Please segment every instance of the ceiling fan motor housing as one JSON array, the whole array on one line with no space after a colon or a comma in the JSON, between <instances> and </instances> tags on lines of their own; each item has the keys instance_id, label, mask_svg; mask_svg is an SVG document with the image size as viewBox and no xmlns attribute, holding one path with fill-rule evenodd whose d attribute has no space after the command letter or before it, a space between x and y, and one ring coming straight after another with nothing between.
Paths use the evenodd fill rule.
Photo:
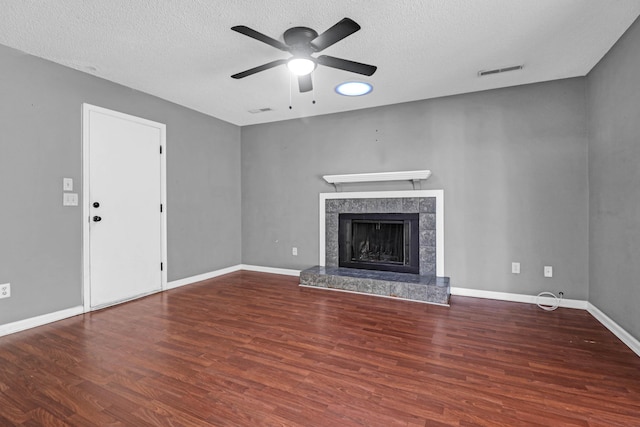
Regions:
<instances>
[{"instance_id":1,"label":"ceiling fan motor housing","mask_svg":"<svg viewBox=\"0 0 640 427\"><path fill-rule=\"evenodd\" d=\"M313 29L306 27L294 27L285 31L283 35L284 41L287 45L291 47L292 53L295 55L309 55L316 50L310 42L318 36L318 33Z\"/></svg>"}]
</instances>

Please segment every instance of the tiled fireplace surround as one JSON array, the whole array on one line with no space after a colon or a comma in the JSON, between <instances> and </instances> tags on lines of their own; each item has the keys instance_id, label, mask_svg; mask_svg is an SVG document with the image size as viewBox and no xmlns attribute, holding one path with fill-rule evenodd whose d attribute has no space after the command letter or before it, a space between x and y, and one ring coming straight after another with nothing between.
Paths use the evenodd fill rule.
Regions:
<instances>
[{"instance_id":1,"label":"tiled fireplace surround","mask_svg":"<svg viewBox=\"0 0 640 427\"><path fill-rule=\"evenodd\" d=\"M367 213L419 213L419 243L420 255L419 270L421 275L434 275L436 268L436 228L435 197L430 197L414 198L387 198L355 199L331 199L325 201L325 266L338 266L339 253L338 242L338 222L339 214L346 213L362 214Z\"/></svg>"},{"instance_id":2,"label":"tiled fireplace surround","mask_svg":"<svg viewBox=\"0 0 640 427\"><path fill-rule=\"evenodd\" d=\"M354 193L326 193L320 195L320 258L320 265L303 271L300 275L300 286L317 287L405 299L409 300L442 304L449 304L449 279L443 276L444 257L443 252L443 222L442 190L420 190L413 191ZM414 274L344 268L338 267L338 216L342 213L419 213L419 249L420 259L419 268L420 274Z\"/></svg>"}]
</instances>

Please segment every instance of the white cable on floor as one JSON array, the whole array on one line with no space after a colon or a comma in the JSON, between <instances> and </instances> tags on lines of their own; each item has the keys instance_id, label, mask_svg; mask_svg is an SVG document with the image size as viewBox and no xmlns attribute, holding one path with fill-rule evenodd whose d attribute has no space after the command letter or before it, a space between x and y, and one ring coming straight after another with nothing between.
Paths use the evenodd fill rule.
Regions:
<instances>
[{"instance_id":1,"label":"white cable on floor","mask_svg":"<svg viewBox=\"0 0 640 427\"><path fill-rule=\"evenodd\" d=\"M559 298L553 293L547 291L543 291L537 295L536 300L536 304L542 309L548 311L552 311L558 308L563 296L563 292L559 292ZM540 297L553 297L555 301L550 305L540 304Z\"/></svg>"}]
</instances>

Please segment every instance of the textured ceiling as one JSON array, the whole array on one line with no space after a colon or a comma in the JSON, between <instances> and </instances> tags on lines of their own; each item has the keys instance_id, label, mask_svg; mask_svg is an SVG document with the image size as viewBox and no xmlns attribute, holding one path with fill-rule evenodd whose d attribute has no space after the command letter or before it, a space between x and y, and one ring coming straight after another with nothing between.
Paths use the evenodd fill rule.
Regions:
<instances>
[{"instance_id":1,"label":"textured ceiling","mask_svg":"<svg viewBox=\"0 0 640 427\"><path fill-rule=\"evenodd\" d=\"M586 75L640 14L640 0L357 0L272 0L207 1L203 0L65 0L47 1L25 0L0 0L0 43L182 105L238 125L244 125L351 110L488 89ZM375 75L367 77L319 66L313 74L315 93L299 94L294 79L290 110L290 77L285 65L239 80L230 79L230 75L276 59L289 57L286 53L230 30L233 25L245 25L279 40L286 29L295 26L308 26L321 33L344 17L349 17L361 25L361 30L327 49L321 53L379 66ZM333 89L338 83L354 79L371 82L375 90L367 96L348 98L337 95ZM477 71L524 63L524 70L478 78ZM268 112L253 114L248 110L271 108Z\"/></svg>"}]
</instances>

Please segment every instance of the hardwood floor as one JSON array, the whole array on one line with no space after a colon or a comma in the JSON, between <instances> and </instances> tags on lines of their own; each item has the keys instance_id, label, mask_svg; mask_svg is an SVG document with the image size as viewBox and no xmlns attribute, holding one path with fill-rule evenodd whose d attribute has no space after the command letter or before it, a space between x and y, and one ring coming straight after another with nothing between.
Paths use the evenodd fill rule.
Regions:
<instances>
[{"instance_id":1,"label":"hardwood floor","mask_svg":"<svg viewBox=\"0 0 640 427\"><path fill-rule=\"evenodd\" d=\"M452 296L451 308L373 297L297 287L298 278L249 272L239 272L0 338L0 426L106 426L110 425L243 426L501 426L537 425L548 426L640 426L640 359L585 311L568 309L546 312L533 305Z\"/></svg>"}]
</instances>

